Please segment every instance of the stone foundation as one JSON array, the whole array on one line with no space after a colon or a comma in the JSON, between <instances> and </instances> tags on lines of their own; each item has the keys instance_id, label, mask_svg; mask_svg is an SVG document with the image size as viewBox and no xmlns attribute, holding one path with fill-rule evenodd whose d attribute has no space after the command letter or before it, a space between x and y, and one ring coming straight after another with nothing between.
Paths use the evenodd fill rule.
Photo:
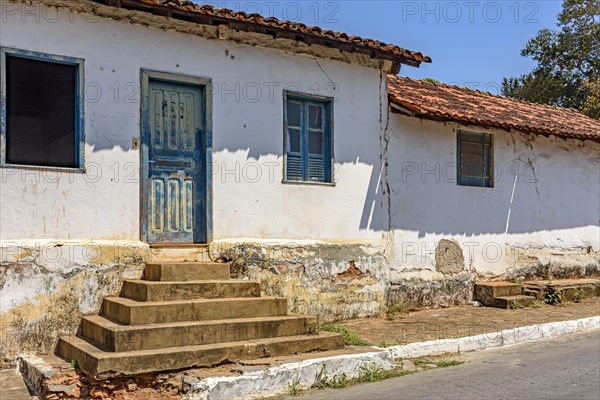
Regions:
<instances>
[{"instance_id":1,"label":"stone foundation","mask_svg":"<svg viewBox=\"0 0 600 400\"><path fill-rule=\"evenodd\" d=\"M453 240L442 241L431 266L419 268L408 265L394 265L385 241L326 242L320 241L267 241L241 239L215 241L205 250L181 250L185 259L206 261L217 260L229 262L234 278L260 281L264 295L287 297L289 312L316 316L320 323L371 316L380 316L390 311L406 311L414 309L468 304L472 299L474 281L499 280L524 281L587 277L600 277L600 254L587 249L522 251L508 248L506 272L500 275L488 275L478 272L478 267L463 260L459 245ZM142 242L106 241L14 241L0 243L0 367L12 365L15 355L24 351L52 353L58 337L76 333L82 315L97 314L104 297L119 294L123 279L140 279L146 261L151 257L171 258L179 249L151 250Z\"/></svg>"},{"instance_id":2,"label":"stone foundation","mask_svg":"<svg viewBox=\"0 0 600 400\"><path fill-rule=\"evenodd\" d=\"M527 251L512 248L508 250L514 263L507 268L507 272L502 277L507 280L544 280L578 278L596 278L600 277L600 253L592 251L591 249L572 249L568 250L558 249L538 249Z\"/></svg>"},{"instance_id":3,"label":"stone foundation","mask_svg":"<svg viewBox=\"0 0 600 400\"><path fill-rule=\"evenodd\" d=\"M384 244L376 242L345 243L305 242L268 243L262 242L221 242L211 245L211 258L231 262L232 272L236 278L256 280L261 281L264 295L288 297L289 312L314 315L322 322L378 315L385 310L385 294L389 272L388 263L384 254Z\"/></svg>"},{"instance_id":4,"label":"stone foundation","mask_svg":"<svg viewBox=\"0 0 600 400\"><path fill-rule=\"evenodd\" d=\"M467 304L472 300L475 278L471 274L464 273L453 277L437 280L420 280L414 279L394 282L390 285L387 300L387 305L390 310L408 311L422 308L445 307Z\"/></svg>"}]
</instances>

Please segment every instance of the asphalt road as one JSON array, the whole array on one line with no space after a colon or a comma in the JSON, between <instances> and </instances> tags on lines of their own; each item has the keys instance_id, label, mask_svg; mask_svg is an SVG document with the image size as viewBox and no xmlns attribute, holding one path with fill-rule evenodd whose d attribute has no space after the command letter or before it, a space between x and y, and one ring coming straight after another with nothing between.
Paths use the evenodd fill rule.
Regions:
<instances>
[{"instance_id":1,"label":"asphalt road","mask_svg":"<svg viewBox=\"0 0 600 400\"><path fill-rule=\"evenodd\" d=\"M491 350L470 354L462 358L468 362L458 366L436 369L375 383L354 386L346 389L314 392L305 396L290 398L297 400L357 400L470 399L484 400L499 399L521 399L600 400L600 330L596 332L565 336L558 339L532 344L524 344L499 350Z\"/></svg>"}]
</instances>

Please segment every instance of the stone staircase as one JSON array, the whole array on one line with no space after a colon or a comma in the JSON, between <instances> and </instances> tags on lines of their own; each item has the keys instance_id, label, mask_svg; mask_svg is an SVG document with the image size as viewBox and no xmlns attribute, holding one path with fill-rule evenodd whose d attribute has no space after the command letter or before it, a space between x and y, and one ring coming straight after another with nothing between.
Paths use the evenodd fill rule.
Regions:
<instances>
[{"instance_id":1,"label":"stone staircase","mask_svg":"<svg viewBox=\"0 0 600 400\"><path fill-rule=\"evenodd\" d=\"M83 316L77 336L60 338L56 353L66 360L77 363L82 371L97 378L211 366L251 359L339 349L344 347L342 335L325 332L316 332L316 317L287 314L287 299L275 297L261 297L260 283L230 279L229 264L205 261L160 262L147 264L142 280L124 280L120 297L107 297L104 301L99 315Z\"/></svg>"},{"instance_id":2,"label":"stone staircase","mask_svg":"<svg viewBox=\"0 0 600 400\"><path fill-rule=\"evenodd\" d=\"M505 281L498 281L494 282L480 282L475 285L474 300L478 301L485 306L509 309L526 306L536 300L536 297L528 295L522 294L522 285Z\"/></svg>"}]
</instances>

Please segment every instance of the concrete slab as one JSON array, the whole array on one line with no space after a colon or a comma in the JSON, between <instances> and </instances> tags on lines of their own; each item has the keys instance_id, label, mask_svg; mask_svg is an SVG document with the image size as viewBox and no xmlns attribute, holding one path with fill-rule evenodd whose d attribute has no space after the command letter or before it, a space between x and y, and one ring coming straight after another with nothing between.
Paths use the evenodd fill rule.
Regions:
<instances>
[{"instance_id":1,"label":"concrete slab","mask_svg":"<svg viewBox=\"0 0 600 400\"><path fill-rule=\"evenodd\" d=\"M248 297L260 297L260 283L256 282L228 280L171 282L149 281L139 280L124 280L122 290L122 296L128 298L139 301L158 301L187 300L205 298L225 298Z\"/></svg>"},{"instance_id":2,"label":"concrete slab","mask_svg":"<svg viewBox=\"0 0 600 400\"><path fill-rule=\"evenodd\" d=\"M32 397L20 373L14 369L8 370L0 370L0 399L13 400L30 400Z\"/></svg>"},{"instance_id":3,"label":"concrete slab","mask_svg":"<svg viewBox=\"0 0 600 400\"><path fill-rule=\"evenodd\" d=\"M120 297L109 297L104 299L102 310L102 315L124 324L131 325L154 324L190 321L202 321L240 318L261 317L282 316L287 315L287 298L281 297L270 297L264 296L259 298L198 299L194 300L181 300L157 302L142 302Z\"/></svg>"},{"instance_id":4,"label":"concrete slab","mask_svg":"<svg viewBox=\"0 0 600 400\"><path fill-rule=\"evenodd\" d=\"M600 296L600 279L588 278L582 278L580 279L572 279L550 280L543 281L539 280L535 281L528 281L523 284L525 292L533 294L540 300L544 298L547 293L559 293L563 302L566 301L573 301L580 302L583 298L595 296Z\"/></svg>"},{"instance_id":5,"label":"concrete slab","mask_svg":"<svg viewBox=\"0 0 600 400\"><path fill-rule=\"evenodd\" d=\"M57 348L57 352L64 360L76 360L80 368L89 375L100 378L118 375L126 376L150 372L176 370L197 367L210 367L226 363L231 363L246 359L255 359L267 356L324 351L343 348L343 339L342 335L324 332L318 334L295 336L279 337L264 339L203 345L173 347L157 349L122 352L112 352L103 350L97 347L93 343L77 337L65 337L60 339Z\"/></svg>"},{"instance_id":6,"label":"concrete slab","mask_svg":"<svg viewBox=\"0 0 600 400\"><path fill-rule=\"evenodd\" d=\"M187 346L232 342L308 334L316 325L316 317L295 315L202 321L191 321L162 324L136 325L122 325L97 315L82 317L81 332L83 336L99 344L108 350L119 352Z\"/></svg>"},{"instance_id":7,"label":"concrete slab","mask_svg":"<svg viewBox=\"0 0 600 400\"><path fill-rule=\"evenodd\" d=\"M146 265L143 279L153 281L182 281L205 280L226 280L230 279L230 265L227 263L201 262L162 262L158 263L150 263Z\"/></svg>"}]
</instances>

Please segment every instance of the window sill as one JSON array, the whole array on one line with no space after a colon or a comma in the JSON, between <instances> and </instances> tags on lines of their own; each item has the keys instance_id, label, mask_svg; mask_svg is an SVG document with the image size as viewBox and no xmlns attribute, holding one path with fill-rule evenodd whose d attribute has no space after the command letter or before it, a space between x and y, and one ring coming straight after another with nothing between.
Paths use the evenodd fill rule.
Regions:
<instances>
[{"instance_id":1,"label":"window sill","mask_svg":"<svg viewBox=\"0 0 600 400\"><path fill-rule=\"evenodd\" d=\"M493 189L495 187L493 186L487 186L475 185L461 184L457 184L457 186L468 188L470 187L471 188L489 189Z\"/></svg>"},{"instance_id":2,"label":"window sill","mask_svg":"<svg viewBox=\"0 0 600 400\"><path fill-rule=\"evenodd\" d=\"M282 180L282 184L299 185L318 186L331 187L335 187L337 183L333 182L326 182L306 181L299 181L285 180L286 179Z\"/></svg>"},{"instance_id":3,"label":"window sill","mask_svg":"<svg viewBox=\"0 0 600 400\"><path fill-rule=\"evenodd\" d=\"M21 169L42 171L61 172L67 173L82 174L86 173L85 167L62 167L42 166L19 164L13 164L1 163L0 168L9 169Z\"/></svg>"}]
</instances>

